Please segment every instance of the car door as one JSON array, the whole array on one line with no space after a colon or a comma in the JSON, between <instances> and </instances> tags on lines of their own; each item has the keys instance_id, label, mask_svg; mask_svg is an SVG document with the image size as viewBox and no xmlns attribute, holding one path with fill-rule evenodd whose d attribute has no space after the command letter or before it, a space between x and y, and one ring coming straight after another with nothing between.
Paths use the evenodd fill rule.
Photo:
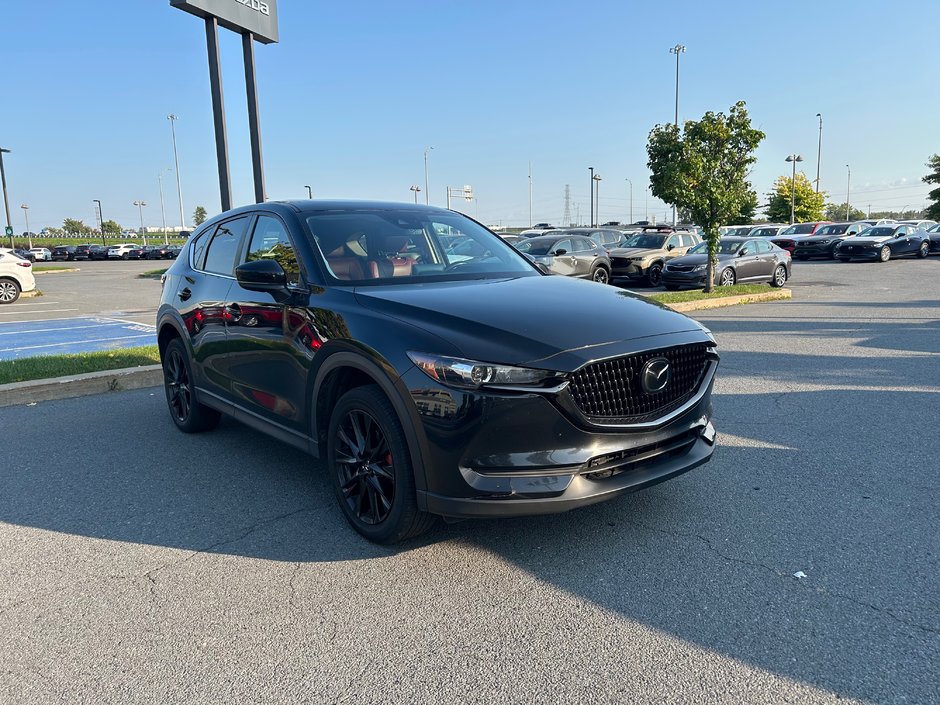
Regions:
<instances>
[{"instance_id":1,"label":"car door","mask_svg":"<svg viewBox=\"0 0 940 705\"><path fill-rule=\"evenodd\" d=\"M575 276L586 278L590 276L596 256L595 246L594 242L585 238L576 237L571 239L572 252L575 259Z\"/></svg>"},{"instance_id":2,"label":"car door","mask_svg":"<svg viewBox=\"0 0 940 705\"><path fill-rule=\"evenodd\" d=\"M225 319L226 315L225 304L234 279L235 260L241 248L244 236L252 216L240 216L223 222L209 229L195 240L191 252L191 267L180 279L176 295L180 303L178 310L189 333L193 356L193 374L199 387L218 397L231 401L231 386L227 372L227 355Z\"/></svg>"},{"instance_id":3,"label":"car door","mask_svg":"<svg viewBox=\"0 0 940 705\"><path fill-rule=\"evenodd\" d=\"M749 241L743 244L734 261L737 282L741 282L751 280L765 276L770 273L765 274L764 270L766 266L761 260L757 252L757 242Z\"/></svg>"},{"instance_id":4,"label":"car door","mask_svg":"<svg viewBox=\"0 0 940 705\"><path fill-rule=\"evenodd\" d=\"M571 239L564 239L555 243L551 250L553 255L550 269L553 273L568 276L575 276L577 273L577 265L578 261L576 256L572 249L572 243ZM555 254L555 253L563 252L563 254Z\"/></svg>"},{"instance_id":5,"label":"car door","mask_svg":"<svg viewBox=\"0 0 940 705\"><path fill-rule=\"evenodd\" d=\"M891 249L892 255L900 255L907 254L912 251L911 246L910 228L907 226L899 226L894 231L892 239L887 243Z\"/></svg>"},{"instance_id":6,"label":"car door","mask_svg":"<svg viewBox=\"0 0 940 705\"><path fill-rule=\"evenodd\" d=\"M285 298L282 292L273 293L248 290L235 281L230 289L226 306L227 346L230 352L226 368L235 402L254 414L303 434L308 370L314 357L324 341L320 336L306 306L309 300L301 265L289 228L279 217L272 213L260 213L255 220L246 249L239 261L273 260L279 263L286 273L290 298Z\"/></svg>"},{"instance_id":7,"label":"car door","mask_svg":"<svg viewBox=\"0 0 940 705\"><path fill-rule=\"evenodd\" d=\"M750 244L757 246L757 255L760 265L758 277L766 276L769 281L771 279L778 263L777 258L774 253L774 248L772 244L765 240L759 240Z\"/></svg>"}]
</instances>

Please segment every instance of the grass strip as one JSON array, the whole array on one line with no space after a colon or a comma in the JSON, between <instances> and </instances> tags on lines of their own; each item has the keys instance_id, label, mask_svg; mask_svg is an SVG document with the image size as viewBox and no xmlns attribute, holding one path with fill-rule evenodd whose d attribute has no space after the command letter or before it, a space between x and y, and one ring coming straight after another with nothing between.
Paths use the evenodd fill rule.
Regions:
<instances>
[{"instance_id":1,"label":"grass strip","mask_svg":"<svg viewBox=\"0 0 940 705\"><path fill-rule=\"evenodd\" d=\"M68 271L77 269L73 266L57 265L35 265L31 268L33 272Z\"/></svg>"},{"instance_id":2,"label":"grass strip","mask_svg":"<svg viewBox=\"0 0 940 705\"><path fill-rule=\"evenodd\" d=\"M150 270L144 272L137 275L137 278L159 279L168 269L168 267L166 268Z\"/></svg>"},{"instance_id":3,"label":"grass strip","mask_svg":"<svg viewBox=\"0 0 940 705\"><path fill-rule=\"evenodd\" d=\"M52 378L101 371L159 364L159 351L156 345L77 354L48 355L0 361L0 384Z\"/></svg>"},{"instance_id":4,"label":"grass strip","mask_svg":"<svg viewBox=\"0 0 940 705\"><path fill-rule=\"evenodd\" d=\"M738 284L738 285L714 287L712 292L707 294L702 290L696 289L692 290L659 292L649 294L648 298L664 303L677 303L743 295L750 295L770 292L775 290L767 285L755 284Z\"/></svg>"}]
</instances>

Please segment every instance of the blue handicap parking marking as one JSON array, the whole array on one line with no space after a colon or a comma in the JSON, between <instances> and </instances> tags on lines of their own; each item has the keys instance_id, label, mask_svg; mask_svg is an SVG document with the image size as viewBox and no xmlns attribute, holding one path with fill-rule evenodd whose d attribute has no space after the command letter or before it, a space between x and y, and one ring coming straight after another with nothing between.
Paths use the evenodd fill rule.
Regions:
<instances>
[{"instance_id":1,"label":"blue handicap parking marking","mask_svg":"<svg viewBox=\"0 0 940 705\"><path fill-rule=\"evenodd\" d=\"M156 331L154 326L116 319L99 317L82 317L77 318L0 323L0 361L53 354L69 354L110 350L156 344Z\"/></svg>"}]
</instances>

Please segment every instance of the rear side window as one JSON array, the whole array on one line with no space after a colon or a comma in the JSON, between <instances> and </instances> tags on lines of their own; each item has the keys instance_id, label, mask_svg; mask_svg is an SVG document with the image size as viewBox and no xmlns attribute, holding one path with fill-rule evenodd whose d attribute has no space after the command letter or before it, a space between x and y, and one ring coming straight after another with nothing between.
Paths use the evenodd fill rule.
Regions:
<instances>
[{"instance_id":1,"label":"rear side window","mask_svg":"<svg viewBox=\"0 0 940 705\"><path fill-rule=\"evenodd\" d=\"M755 241L758 253L767 253L772 251L773 247L769 241L765 240Z\"/></svg>"},{"instance_id":2,"label":"rear side window","mask_svg":"<svg viewBox=\"0 0 940 705\"><path fill-rule=\"evenodd\" d=\"M268 216L259 216L256 223L247 255L247 261L266 259L273 259L281 265L287 275L288 284L295 285L300 285L300 267L296 253L284 226L278 219Z\"/></svg>"},{"instance_id":3,"label":"rear side window","mask_svg":"<svg viewBox=\"0 0 940 705\"><path fill-rule=\"evenodd\" d=\"M202 270L204 268L206 248L211 239L216 227L209 227L195 238L192 247L192 257L193 267L198 270Z\"/></svg>"},{"instance_id":4,"label":"rear side window","mask_svg":"<svg viewBox=\"0 0 940 705\"><path fill-rule=\"evenodd\" d=\"M250 216L246 216L224 222L219 225L209 244L205 260L204 271L211 273L229 276L233 276L235 261L238 254L243 237L246 231Z\"/></svg>"},{"instance_id":5,"label":"rear side window","mask_svg":"<svg viewBox=\"0 0 940 705\"><path fill-rule=\"evenodd\" d=\"M591 242L585 239L573 238L571 241L571 252L588 252L593 250L593 246Z\"/></svg>"}]
</instances>

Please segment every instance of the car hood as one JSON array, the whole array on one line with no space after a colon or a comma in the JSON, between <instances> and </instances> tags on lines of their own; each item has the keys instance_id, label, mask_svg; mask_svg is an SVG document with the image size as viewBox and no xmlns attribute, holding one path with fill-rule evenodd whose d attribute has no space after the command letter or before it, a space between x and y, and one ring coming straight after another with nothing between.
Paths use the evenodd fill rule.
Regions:
<instances>
[{"instance_id":1,"label":"car hood","mask_svg":"<svg viewBox=\"0 0 940 705\"><path fill-rule=\"evenodd\" d=\"M639 257L658 256L663 255L665 251L660 249L640 248L615 248L609 251L609 255L612 257Z\"/></svg>"},{"instance_id":2,"label":"car hood","mask_svg":"<svg viewBox=\"0 0 940 705\"><path fill-rule=\"evenodd\" d=\"M849 237L844 234L831 234L829 235L817 235L805 236L794 238L797 242L806 243L813 243L825 240L842 239Z\"/></svg>"},{"instance_id":3,"label":"car hood","mask_svg":"<svg viewBox=\"0 0 940 705\"><path fill-rule=\"evenodd\" d=\"M689 342L714 342L707 330L693 319L614 287L562 276L529 276L507 279L436 282L397 286L357 287L355 294L360 304L418 327L454 345L465 358L488 362L531 366L560 371L569 371L596 360ZM432 349L417 352L436 353Z\"/></svg>"},{"instance_id":4,"label":"car hood","mask_svg":"<svg viewBox=\"0 0 940 705\"><path fill-rule=\"evenodd\" d=\"M845 244L852 245L867 245L882 244L892 239L892 236L886 236L872 237L868 236L866 237L853 237L845 241Z\"/></svg>"}]
</instances>

